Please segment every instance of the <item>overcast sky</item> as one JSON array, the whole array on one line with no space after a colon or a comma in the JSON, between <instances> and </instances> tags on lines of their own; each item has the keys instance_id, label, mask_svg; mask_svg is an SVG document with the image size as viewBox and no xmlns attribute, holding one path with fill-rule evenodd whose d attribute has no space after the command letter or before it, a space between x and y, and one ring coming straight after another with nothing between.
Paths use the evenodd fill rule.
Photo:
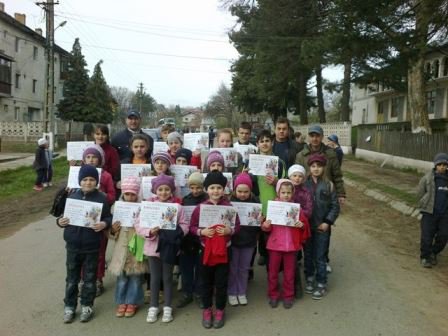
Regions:
<instances>
[{"instance_id":1,"label":"overcast sky","mask_svg":"<svg viewBox=\"0 0 448 336\"><path fill-rule=\"evenodd\" d=\"M63 21L67 21L66 25L57 29L55 33L56 43L68 51L72 49L74 39L78 36L90 71L101 58L104 62L102 68L109 86L123 86L133 90L137 89L138 83L142 82L147 93L151 94L158 102L166 105L177 104L183 106L198 106L207 102L210 96L215 93L221 82L231 86L231 75L229 71L231 61L237 58L238 54L228 40L227 33L233 26L235 21L226 11L219 9L218 0L132 0L122 1L100 0L59 0L59 5L55 5L55 27ZM45 19L43 10L31 0L0 0L5 3L5 11L13 16L15 12L27 14L27 26L34 29L40 27L45 31ZM339 76L339 71L331 70L323 73L333 79Z\"/></svg>"}]
</instances>

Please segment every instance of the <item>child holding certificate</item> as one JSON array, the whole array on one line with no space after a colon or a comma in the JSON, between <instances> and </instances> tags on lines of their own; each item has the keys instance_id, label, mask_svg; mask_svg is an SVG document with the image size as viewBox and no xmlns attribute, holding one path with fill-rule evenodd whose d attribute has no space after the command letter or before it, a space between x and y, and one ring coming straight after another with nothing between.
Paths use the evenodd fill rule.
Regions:
<instances>
[{"instance_id":1,"label":"child holding certificate","mask_svg":"<svg viewBox=\"0 0 448 336\"><path fill-rule=\"evenodd\" d=\"M155 154L154 154L151 159L151 175L154 176L158 176L162 174L171 176L172 175L169 169L172 163L171 158L169 154L164 152L159 152Z\"/></svg>"},{"instance_id":2,"label":"child holding certificate","mask_svg":"<svg viewBox=\"0 0 448 336\"><path fill-rule=\"evenodd\" d=\"M163 278L164 300L162 322L168 323L173 320L172 310L173 276L174 261L179 251L180 242L182 238L188 231L188 224L185 222L183 210L179 207L177 215L177 224L175 230L161 230L160 227L147 228L136 224L135 228L137 233L145 238L144 250L144 254L149 257L149 266L151 274L150 283L151 297L146 322L153 323L157 321L160 312L159 307L159 294L161 281ZM174 181L174 177L162 174L152 180L152 191L156 196L150 199L150 201L173 203L177 203L174 194L175 188ZM169 247L168 251L163 247Z\"/></svg>"},{"instance_id":3,"label":"child holding certificate","mask_svg":"<svg viewBox=\"0 0 448 336\"><path fill-rule=\"evenodd\" d=\"M143 274L148 273L148 264L143 258L143 249L144 239L136 235L134 227L121 226L121 221L117 221L112 224L109 236L109 238L115 240L114 250L108 270L117 277L115 296L115 301L117 305L116 313L116 317L131 317L135 315L139 305L143 304L144 295L142 286L143 280ZM139 200L140 180L136 177L130 176L123 179L122 184L122 193L119 200L125 202L137 203ZM139 219L139 213L135 212L132 217L135 224Z\"/></svg>"},{"instance_id":4,"label":"child holding certificate","mask_svg":"<svg viewBox=\"0 0 448 336\"><path fill-rule=\"evenodd\" d=\"M216 328L220 328L224 326L224 310L226 305L228 276L229 266L227 249L230 245L231 235L239 231L239 219L236 215L235 226L223 225L219 218L206 218L208 223L204 227L199 227L201 208L202 205L222 206L231 206L231 204L224 195L224 189L227 183L226 177L220 172L216 171L212 171L206 177L204 181L204 187L208 195L209 199L196 207L192 214L190 224L190 233L201 238L201 243L204 247L201 269L202 287L202 299L204 307L202 320L202 324L204 328L208 329L212 327ZM213 296L215 296L215 301L216 309L213 317Z\"/></svg>"},{"instance_id":5,"label":"child holding certificate","mask_svg":"<svg viewBox=\"0 0 448 336\"><path fill-rule=\"evenodd\" d=\"M169 132L167 139L167 143L169 147L168 152L171 158L172 164L177 164L179 165L184 164L189 165L193 165L201 169L201 162L200 151L196 151L192 152L192 151L186 148L182 148L183 144L183 139L182 135L175 131L170 133ZM181 150L183 153L181 157L187 159L188 163L177 163L178 155Z\"/></svg>"},{"instance_id":6,"label":"child holding certificate","mask_svg":"<svg viewBox=\"0 0 448 336\"><path fill-rule=\"evenodd\" d=\"M340 208L334 186L332 182L326 179L324 172L327 160L325 156L319 153L316 153L309 156L308 161L308 165L310 169L310 174L305 183L305 187L313 194L313 210L310 219L311 237L304 247L305 257L305 274L306 278L305 293L312 294L312 299L319 300L327 293L327 263L326 254L328 250L330 236L329 231L330 226L335 222L339 214Z\"/></svg>"},{"instance_id":7,"label":"child holding certificate","mask_svg":"<svg viewBox=\"0 0 448 336\"><path fill-rule=\"evenodd\" d=\"M83 165L80 170L78 178L81 188L70 194L67 199L73 199L99 203L103 204L100 219L96 223L89 227L85 227L70 225L70 219L65 217L57 218L57 225L64 228L64 239L66 243L67 257L66 265L67 271L64 304L65 302L64 315L64 323L70 323L74 320L78 299L78 286L81 276L81 268L85 269L82 276L83 282L81 294L81 309L80 322L89 322L93 316L93 310L92 308L96 294L96 288L95 284L97 276L97 268L101 237L104 235L103 230L111 226L111 219L110 208L104 193L100 192L96 187L98 183L98 171L94 166L88 165Z\"/></svg>"},{"instance_id":8,"label":"child holding certificate","mask_svg":"<svg viewBox=\"0 0 448 336\"><path fill-rule=\"evenodd\" d=\"M280 293L278 287L278 281L281 265L283 265L283 304L284 308L288 309L292 307L294 302L294 282L297 252L301 249L304 241L308 238L309 232L308 222L305 216L300 211L298 218L296 216L293 226L279 225L268 220L262 224L262 231L270 232L266 247L269 254L268 277L268 287L269 305L273 308L277 308L280 298ZM276 200L283 202L293 202L294 186L290 180L284 179L280 179L276 186L277 196Z\"/></svg>"},{"instance_id":9,"label":"child holding certificate","mask_svg":"<svg viewBox=\"0 0 448 336\"><path fill-rule=\"evenodd\" d=\"M230 268L228 290L228 301L231 306L243 305L247 305L247 286L251 262L257 243L258 235L260 231L260 226L243 226L241 221L240 226L240 231L232 236L232 258L230 264ZM253 186L251 177L246 173L241 173L235 178L234 185L234 191L231 198L231 202L259 203L258 197L254 196L252 191ZM256 216L261 222L261 212Z\"/></svg>"}]
</instances>

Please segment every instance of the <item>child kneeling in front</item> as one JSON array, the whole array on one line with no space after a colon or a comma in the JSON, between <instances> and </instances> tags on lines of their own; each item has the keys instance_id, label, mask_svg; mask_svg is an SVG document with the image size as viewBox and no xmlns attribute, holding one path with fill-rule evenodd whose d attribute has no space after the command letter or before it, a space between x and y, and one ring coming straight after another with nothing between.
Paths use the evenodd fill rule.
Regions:
<instances>
[{"instance_id":1,"label":"child kneeling in front","mask_svg":"<svg viewBox=\"0 0 448 336\"><path fill-rule=\"evenodd\" d=\"M66 267L67 272L65 294L64 323L69 323L73 322L78 301L78 285L80 281L81 268L83 268L83 283L81 293L81 309L80 322L89 322L93 316L93 310L92 308L96 294L96 279L99 251L101 238L103 234L103 230L110 227L112 218L111 219L110 208L105 194L99 191L97 188L99 178L97 169L90 165L84 165L80 168L78 179L81 188L70 194L67 198L92 202L103 203L100 221L88 227L75 226L70 224L69 218L59 217L56 222L58 226L64 228L64 238L67 252Z\"/></svg>"},{"instance_id":2,"label":"child kneeling in front","mask_svg":"<svg viewBox=\"0 0 448 336\"><path fill-rule=\"evenodd\" d=\"M224 310L226 305L228 278L229 271L228 250L230 243L231 235L239 231L239 219L236 215L235 227L224 225L217 220L207 224L206 227L199 227L200 215L200 209L202 205L225 206L231 206L231 204L224 195L224 189L227 184L227 179L221 172L215 171L211 171L206 177L204 181L204 187L208 195L209 199L196 207L192 214L190 224L190 233L201 238L201 243L204 249L200 271L202 279L202 299L204 308L203 313L202 324L204 328L208 329L212 327L217 328L223 327L225 319ZM216 309L213 317L213 296L215 296L215 301Z\"/></svg>"}]
</instances>

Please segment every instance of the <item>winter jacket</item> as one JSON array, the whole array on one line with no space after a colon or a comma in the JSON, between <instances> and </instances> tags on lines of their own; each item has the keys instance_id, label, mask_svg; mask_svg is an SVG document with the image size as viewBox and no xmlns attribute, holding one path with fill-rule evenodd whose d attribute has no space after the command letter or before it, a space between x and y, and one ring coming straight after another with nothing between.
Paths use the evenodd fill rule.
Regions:
<instances>
[{"instance_id":1,"label":"winter jacket","mask_svg":"<svg viewBox=\"0 0 448 336\"><path fill-rule=\"evenodd\" d=\"M232 237L232 246L237 247L243 248L248 247L257 247L258 235L260 231L260 227L248 226L240 225L240 229L238 233L234 234ZM258 197L252 195L249 199L245 201L241 201L234 196L231 197L231 202L259 203L260 203Z\"/></svg>"},{"instance_id":2,"label":"winter jacket","mask_svg":"<svg viewBox=\"0 0 448 336\"><path fill-rule=\"evenodd\" d=\"M110 173L103 168L100 178L100 191L104 192L106 195L109 205L111 205L115 202L116 196L116 192L114 184L114 182Z\"/></svg>"},{"instance_id":3,"label":"winter jacket","mask_svg":"<svg viewBox=\"0 0 448 336\"><path fill-rule=\"evenodd\" d=\"M147 256L151 256L160 257L160 255L157 251L159 240L159 236L150 234L151 228L141 227L138 221L135 226L136 233L145 238L144 253ZM183 209L179 206L179 211L177 217L177 224L182 230L185 236L188 231L188 223L186 223ZM177 203L174 197L166 202L168 203ZM154 197L149 200L151 201L158 202L158 197Z\"/></svg>"},{"instance_id":4,"label":"winter jacket","mask_svg":"<svg viewBox=\"0 0 448 336\"><path fill-rule=\"evenodd\" d=\"M417 191L418 203L418 207L422 213L434 214L434 208L436 201L436 185L435 178L436 174L434 169L423 176L420 180ZM445 177L448 177L445 173Z\"/></svg>"},{"instance_id":5,"label":"winter jacket","mask_svg":"<svg viewBox=\"0 0 448 336\"><path fill-rule=\"evenodd\" d=\"M188 232L184 237L181 242L180 248L182 253L192 255L197 254L199 251L201 246L200 242L199 237ZM185 206L195 206L205 201L208 197L207 193L202 193L199 197L194 197L191 193L183 198L182 204Z\"/></svg>"},{"instance_id":6,"label":"winter jacket","mask_svg":"<svg viewBox=\"0 0 448 336\"><path fill-rule=\"evenodd\" d=\"M33 167L35 170L48 169L51 163L49 159L50 158L49 153L47 149L43 147L38 147L36 150L35 155L35 159L33 163Z\"/></svg>"},{"instance_id":7,"label":"winter jacket","mask_svg":"<svg viewBox=\"0 0 448 336\"><path fill-rule=\"evenodd\" d=\"M301 212L303 212L305 216L309 219L312 213L313 207L313 199L311 194L308 189L305 188L303 184L301 185L295 185L294 188L294 194L293 198L294 202L300 204L301 208Z\"/></svg>"},{"instance_id":8,"label":"winter jacket","mask_svg":"<svg viewBox=\"0 0 448 336\"><path fill-rule=\"evenodd\" d=\"M307 143L304 148L301 152L297 154L295 163L302 165L306 170L309 174L309 167L307 162L310 154L318 153L322 154L326 157L327 161L325 168L325 175L327 179L333 182L338 197L345 197L346 195L344 185L343 176L339 162L335 151L331 148L322 143L319 151L312 152L310 147Z\"/></svg>"},{"instance_id":9,"label":"winter jacket","mask_svg":"<svg viewBox=\"0 0 448 336\"><path fill-rule=\"evenodd\" d=\"M133 133L128 129L124 129L113 136L111 140L111 146L115 147L118 153L120 161L126 158L131 158L132 154L130 147L130 140L134 134L142 134L148 137L149 145L148 158L150 158L153 150L153 145L154 141L151 136L145 133L141 130L138 132Z\"/></svg>"},{"instance_id":10,"label":"winter jacket","mask_svg":"<svg viewBox=\"0 0 448 336\"><path fill-rule=\"evenodd\" d=\"M332 182L325 179L318 179L317 183L314 182L311 176L305 181L305 186L309 191L313 198L313 209L311 217L309 219L310 225L312 229L316 229L320 224L325 223L332 225L335 223L340 211L340 206Z\"/></svg>"},{"instance_id":11,"label":"winter jacket","mask_svg":"<svg viewBox=\"0 0 448 336\"><path fill-rule=\"evenodd\" d=\"M63 237L66 243L66 249L72 251L84 253L88 253L98 251L100 247L100 242L101 236L104 235L104 231L95 232L92 228L70 225L64 227ZM100 221L104 221L106 224L105 230L111 226L112 216L110 212L110 207L107 201L106 195L102 192L96 189L93 192L85 193L80 189L77 190L69 194L67 198L73 199L101 203L103 204Z\"/></svg>"},{"instance_id":12,"label":"winter jacket","mask_svg":"<svg viewBox=\"0 0 448 336\"><path fill-rule=\"evenodd\" d=\"M288 146L287 161L288 162L285 162L286 166L286 170L295 163L296 156L299 152L299 147L296 141L291 139L286 140ZM278 143L274 138L273 145L273 151L274 155L280 156L278 152Z\"/></svg>"},{"instance_id":13,"label":"winter jacket","mask_svg":"<svg viewBox=\"0 0 448 336\"><path fill-rule=\"evenodd\" d=\"M112 177L114 181L118 181L119 172L120 166L120 161L118 153L116 149L109 143L104 143L100 145L104 152L105 156L104 162L102 168L111 174Z\"/></svg>"}]
</instances>

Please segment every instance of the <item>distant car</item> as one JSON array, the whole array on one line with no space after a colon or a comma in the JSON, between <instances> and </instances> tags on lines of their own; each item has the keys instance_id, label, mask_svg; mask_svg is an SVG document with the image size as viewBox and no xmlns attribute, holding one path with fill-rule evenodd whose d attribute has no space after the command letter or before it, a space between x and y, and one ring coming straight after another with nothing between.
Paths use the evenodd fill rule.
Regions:
<instances>
[{"instance_id":1,"label":"distant car","mask_svg":"<svg viewBox=\"0 0 448 336\"><path fill-rule=\"evenodd\" d=\"M173 118L163 118L159 120L158 125L159 127L165 125L165 124L172 125L174 126L175 124L175 119Z\"/></svg>"},{"instance_id":2,"label":"distant car","mask_svg":"<svg viewBox=\"0 0 448 336\"><path fill-rule=\"evenodd\" d=\"M154 141L160 141L162 140L159 128L142 128L142 131L146 134L147 134L152 137Z\"/></svg>"}]
</instances>

